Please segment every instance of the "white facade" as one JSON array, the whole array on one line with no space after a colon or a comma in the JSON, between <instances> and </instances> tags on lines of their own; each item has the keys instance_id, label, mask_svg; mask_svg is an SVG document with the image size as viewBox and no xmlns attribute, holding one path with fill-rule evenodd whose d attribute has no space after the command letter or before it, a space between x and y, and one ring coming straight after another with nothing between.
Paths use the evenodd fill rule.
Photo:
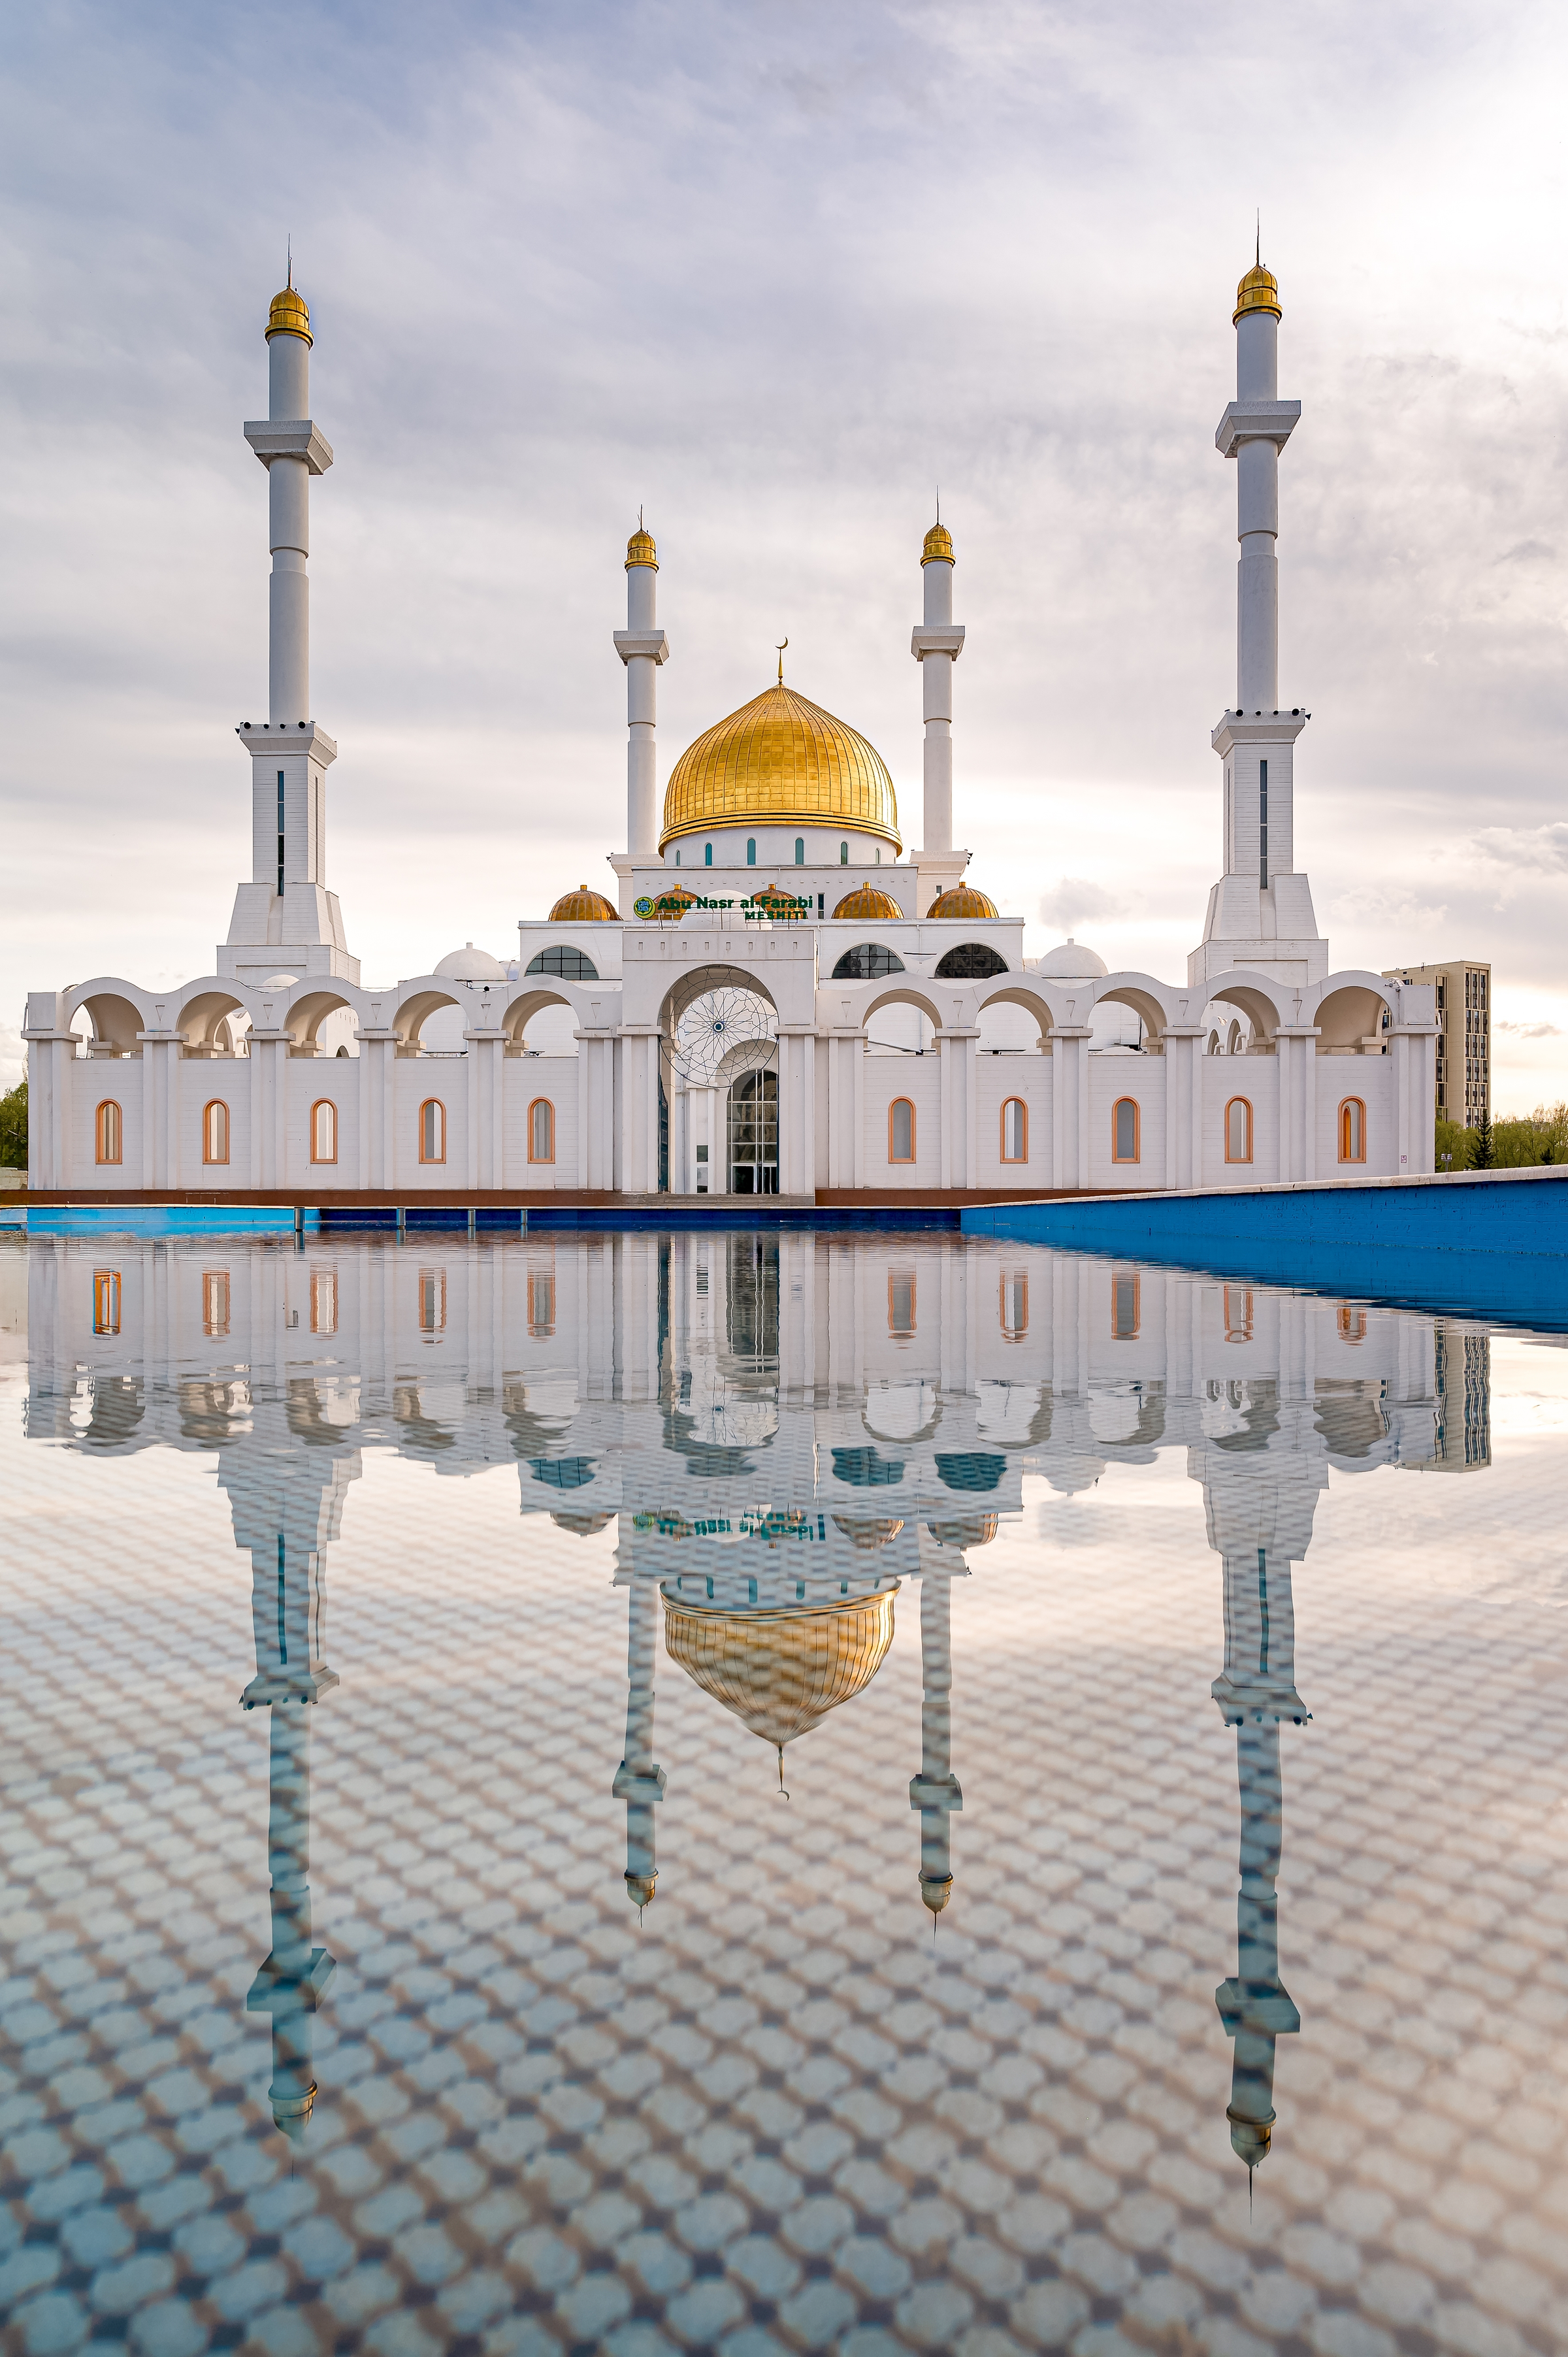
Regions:
<instances>
[{"instance_id":1,"label":"white facade","mask_svg":"<svg viewBox=\"0 0 1568 2357\"><path fill-rule=\"evenodd\" d=\"M1216 438L1239 468L1238 699L1212 735L1221 763L1224 863L1185 983L1113 972L1075 944L1026 962L1021 916L932 914L969 863L953 843L952 688L965 632L952 621L953 545L939 523L925 543L922 619L912 632L925 719L922 846L906 851L897 826L843 808L784 821L764 801L660 834L655 683L671 648L657 618L655 544L640 526L627 551L628 628L614 634L628 680L628 848L609 855L617 919L567 912L520 922L516 961L456 954L392 985L362 985L327 876L327 770L338 748L309 714L308 484L333 458L308 410L309 315L288 288L270 317L271 414L244 431L268 472L273 574L269 718L238 729L252 768L252 866L211 973L160 993L113 975L28 996L30 1188L80 1193L478 1196L600 1195L1037 1194L1059 1189L1162 1189L1412 1175L1432 1170L1434 1018L1431 986L1330 967L1294 843L1294 749L1307 716L1278 707L1277 461L1300 409L1276 395L1277 289L1261 267L1243 279L1237 315L1238 386ZM739 1152L735 1078L747 1056L699 1071L680 1049L681 1028L736 993L768 1041L764 1144ZM861 885L885 895L897 913L839 919L832 912ZM1108 1009L1123 1009L1136 1047L1106 1044ZM682 914L644 914L678 888L700 896Z\"/></svg>"}]
</instances>

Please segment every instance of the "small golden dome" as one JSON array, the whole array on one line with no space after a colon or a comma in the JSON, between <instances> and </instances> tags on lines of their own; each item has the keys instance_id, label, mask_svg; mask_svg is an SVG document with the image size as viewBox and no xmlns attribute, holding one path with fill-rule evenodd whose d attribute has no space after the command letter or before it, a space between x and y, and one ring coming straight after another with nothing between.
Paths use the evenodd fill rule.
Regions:
<instances>
[{"instance_id":1,"label":"small golden dome","mask_svg":"<svg viewBox=\"0 0 1568 2357\"><path fill-rule=\"evenodd\" d=\"M995 919L1000 915L997 907L987 896L970 885L959 884L939 896L927 912L929 919Z\"/></svg>"},{"instance_id":2,"label":"small golden dome","mask_svg":"<svg viewBox=\"0 0 1568 2357\"><path fill-rule=\"evenodd\" d=\"M948 531L938 522L926 533L921 562L923 567L932 562L946 562L950 565L956 563L951 537Z\"/></svg>"},{"instance_id":3,"label":"small golden dome","mask_svg":"<svg viewBox=\"0 0 1568 2357\"><path fill-rule=\"evenodd\" d=\"M1236 308L1233 314L1233 326L1246 312L1270 312L1278 320L1282 316L1277 283L1271 272L1259 262L1244 274L1238 285Z\"/></svg>"},{"instance_id":4,"label":"small golden dome","mask_svg":"<svg viewBox=\"0 0 1568 2357\"><path fill-rule=\"evenodd\" d=\"M949 1903L952 1891L954 1878L950 1873L944 1877L931 1877L922 1874L918 1879L923 1902L934 1916L943 1910Z\"/></svg>"},{"instance_id":5,"label":"small golden dome","mask_svg":"<svg viewBox=\"0 0 1568 2357\"><path fill-rule=\"evenodd\" d=\"M944 1521L929 1521L926 1525L932 1537L941 1544L965 1548L989 1544L997 1536L1000 1517L993 1512Z\"/></svg>"},{"instance_id":6,"label":"small golden dome","mask_svg":"<svg viewBox=\"0 0 1568 2357\"><path fill-rule=\"evenodd\" d=\"M897 1518L878 1518L864 1519L834 1514L832 1518L836 1528L859 1550L875 1551L891 1543L904 1528L903 1520Z\"/></svg>"},{"instance_id":7,"label":"small golden dome","mask_svg":"<svg viewBox=\"0 0 1568 2357\"><path fill-rule=\"evenodd\" d=\"M291 334L300 337L308 347L313 343L307 306L298 292L290 285L275 295L271 303L265 338L269 342L275 334Z\"/></svg>"},{"instance_id":8,"label":"small golden dome","mask_svg":"<svg viewBox=\"0 0 1568 2357\"><path fill-rule=\"evenodd\" d=\"M552 922L575 923L607 921L619 922L618 914L613 904L604 896L583 884L557 900L551 909L548 920Z\"/></svg>"},{"instance_id":9,"label":"small golden dome","mask_svg":"<svg viewBox=\"0 0 1568 2357\"><path fill-rule=\"evenodd\" d=\"M733 1611L694 1608L665 1597L665 1641L668 1652L693 1679L771 1746L779 1747L813 1729L831 1710L862 1692L879 1669L893 1639L895 1587L873 1595L817 1605Z\"/></svg>"},{"instance_id":10,"label":"small golden dome","mask_svg":"<svg viewBox=\"0 0 1568 2357\"><path fill-rule=\"evenodd\" d=\"M674 838L749 820L781 825L826 824L851 826L901 847L893 780L879 754L857 731L782 684L776 684L703 734L680 756L666 790L660 850Z\"/></svg>"},{"instance_id":11,"label":"small golden dome","mask_svg":"<svg viewBox=\"0 0 1568 2357\"><path fill-rule=\"evenodd\" d=\"M625 569L630 570L635 566L646 566L657 571L658 565L655 541L640 523L638 529L631 536L628 544Z\"/></svg>"},{"instance_id":12,"label":"small golden dome","mask_svg":"<svg viewBox=\"0 0 1568 2357\"><path fill-rule=\"evenodd\" d=\"M678 885L652 899L640 898L634 905L635 913L645 921L679 921L688 909L695 905L697 897L682 885Z\"/></svg>"},{"instance_id":13,"label":"small golden dome","mask_svg":"<svg viewBox=\"0 0 1568 2357\"><path fill-rule=\"evenodd\" d=\"M863 883L841 900L832 912L834 920L860 920L891 921L904 921L904 910L889 895L870 883Z\"/></svg>"}]
</instances>

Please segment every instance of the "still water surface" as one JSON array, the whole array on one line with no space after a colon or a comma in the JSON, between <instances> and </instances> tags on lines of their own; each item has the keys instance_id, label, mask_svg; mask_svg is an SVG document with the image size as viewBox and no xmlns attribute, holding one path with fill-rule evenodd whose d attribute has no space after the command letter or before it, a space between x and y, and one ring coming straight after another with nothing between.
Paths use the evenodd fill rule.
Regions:
<instances>
[{"instance_id":1,"label":"still water surface","mask_svg":"<svg viewBox=\"0 0 1568 2357\"><path fill-rule=\"evenodd\" d=\"M929 1237L741 1234L268 1244L33 1243L3 1250L4 1875L0 1911L0 2311L8 2348L428 2352L875 2351L1552 2353L1568 2347L1568 1585L1563 1564L1568 1356L1554 1339L1026 1248Z\"/></svg>"}]
</instances>

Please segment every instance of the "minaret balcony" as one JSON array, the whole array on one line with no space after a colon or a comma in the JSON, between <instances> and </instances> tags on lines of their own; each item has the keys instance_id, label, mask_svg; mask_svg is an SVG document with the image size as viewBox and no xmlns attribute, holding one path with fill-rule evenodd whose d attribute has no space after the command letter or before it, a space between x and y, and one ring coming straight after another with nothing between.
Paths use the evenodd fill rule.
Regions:
<instances>
[{"instance_id":1,"label":"minaret balcony","mask_svg":"<svg viewBox=\"0 0 1568 2357\"><path fill-rule=\"evenodd\" d=\"M1301 416L1302 404L1298 401L1253 401L1230 403L1215 432L1216 446L1222 456L1230 457L1242 441L1262 439L1272 441L1282 450Z\"/></svg>"},{"instance_id":2,"label":"minaret balcony","mask_svg":"<svg viewBox=\"0 0 1568 2357\"><path fill-rule=\"evenodd\" d=\"M243 426L243 436L262 463L269 467L274 457L304 457L311 476L322 475L334 464L333 449L311 420L247 420Z\"/></svg>"}]
</instances>

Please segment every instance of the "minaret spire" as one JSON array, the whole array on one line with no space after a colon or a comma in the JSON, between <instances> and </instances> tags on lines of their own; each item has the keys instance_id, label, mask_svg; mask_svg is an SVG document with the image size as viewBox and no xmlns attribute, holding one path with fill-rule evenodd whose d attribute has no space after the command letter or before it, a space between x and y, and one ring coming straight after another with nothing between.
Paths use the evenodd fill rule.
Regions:
<instances>
[{"instance_id":1,"label":"minaret spire","mask_svg":"<svg viewBox=\"0 0 1568 2357\"><path fill-rule=\"evenodd\" d=\"M628 629L614 633L614 643L627 668L628 740L628 851L631 857L657 861L659 823L655 746L657 669L668 659L668 643L656 618L657 549L653 537L646 529L640 505L638 529L628 541L625 562L628 593Z\"/></svg>"},{"instance_id":2,"label":"minaret spire","mask_svg":"<svg viewBox=\"0 0 1568 2357\"><path fill-rule=\"evenodd\" d=\"M909 1786L910 1807L920 1814L920 1895L933 1920L949 1903L953 1885L951 1857L951 1812L962 1810L961 1788L951 1768L951 1683L950 1599L952 1570L923 1563L920 1601L921 1663L923 1695L921 1769ZM961 1577L966 1568L960 1556L956 1569Z\"/></svg>"},{"instance_id":3,"label":"minaret spire","mask_svg":"<svg viewBox=\"0 0 1568 2357\"><path fill-rule=\"evenodd\" d=\"M626 1802L626 1890L639 1915L654 1897L657 1877L654 1807L663 1797L667 1779L652 1757L654 1713L654 1674L660 1606L655 1584L633 1577L628 1584L628 1702L625 1752L612 1785L612 1795Z\"/></svg>"},{"instance_id":4,"label":"minaret spire","mask_svg":"<svg viewBox=\"0 0 1568 2357\"><path fill-rule=\"evenodd\" d=\"M952 621L952 588L955 556L951 537L940 522L940 493L937 520L924 538L922 555L924 620L912 633L910 651L921 666L925 728L923 847L928 854L950 855L953 849L951 713L953 668L964 644L964 629Z\"/></svg>"}]
</instances>

